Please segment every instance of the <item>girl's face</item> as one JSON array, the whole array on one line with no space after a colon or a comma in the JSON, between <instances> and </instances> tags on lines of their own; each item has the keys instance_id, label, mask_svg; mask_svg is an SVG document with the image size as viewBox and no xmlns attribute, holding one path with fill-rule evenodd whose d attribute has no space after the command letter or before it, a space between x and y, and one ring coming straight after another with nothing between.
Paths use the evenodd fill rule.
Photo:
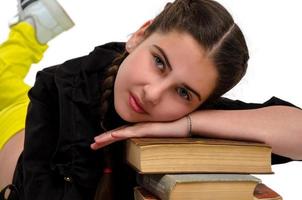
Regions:
<instances>
[{"instance_id":1,"label":"girl's face","mask_svg":"<svg viewBox=\"0 0 302 200\"><path fill-rule=\"evenodd\" d=\"M144 26L133 35L126 44L134 45L134 49L128 49L129 54L119 68L114 86L114 102L115 108L120 117L129 122L156 121L172 121L182 117L193 111L204 102L214 89L217 76L217 72L212 62L207 56L206 52L202 48L189 34L176 32L177 31L163 34L159 33L154 33L145 39L143 36Z\"/></svg>"}]
</instances>

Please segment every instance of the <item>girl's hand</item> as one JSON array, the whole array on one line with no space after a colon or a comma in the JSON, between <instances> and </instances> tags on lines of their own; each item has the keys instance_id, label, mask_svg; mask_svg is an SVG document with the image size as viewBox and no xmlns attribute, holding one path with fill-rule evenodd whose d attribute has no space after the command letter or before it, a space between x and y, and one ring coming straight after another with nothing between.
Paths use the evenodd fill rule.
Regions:
<instances>
[{"instance_id":1,"label":"girl's hand","mask_svg":"<svg viewBox=\"0 0 302 200\"><path fill-rule=\"evenodd\" d=\"M188 132L188 122L186 117L185 117L178 120L170 122L150 122L138 123L134 125L130 126L123 126L116 129L105 132L99 135L94 138L95 142L91 146L92 149L96 150L112 143L118 141L134 137L188 137L189 133Z\"/></svg>"}]
</instances>

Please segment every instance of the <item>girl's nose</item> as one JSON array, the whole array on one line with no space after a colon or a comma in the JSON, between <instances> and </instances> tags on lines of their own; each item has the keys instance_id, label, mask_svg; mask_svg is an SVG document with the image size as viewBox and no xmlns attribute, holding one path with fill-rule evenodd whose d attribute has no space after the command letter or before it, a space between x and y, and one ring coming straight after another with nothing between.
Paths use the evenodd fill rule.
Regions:
<instances>
[{"instance_id":1,"label":"girl's nose","mask_svg":"<svg viewBox=\"0 0 302 200\"><path fill-rule=\"evenodd\" d=\"M144 99L145 102L148 103L152 103L150 104L154 105L158 104L162 97L165 90L165 86L163 84L159 83L154 83L156 84L148 84L143 87Z\"/></svg>"}]
</instances>

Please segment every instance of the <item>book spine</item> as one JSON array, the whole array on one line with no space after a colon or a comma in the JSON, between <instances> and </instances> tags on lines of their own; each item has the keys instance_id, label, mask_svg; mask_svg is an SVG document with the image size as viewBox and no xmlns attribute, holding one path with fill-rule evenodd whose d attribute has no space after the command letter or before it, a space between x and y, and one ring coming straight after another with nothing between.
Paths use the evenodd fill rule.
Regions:
<instances>
[{"instance_id":1,"label":"book spine","mask_svg":"<svg viewBox=\"0 0 302 200\"><path fill-rule=\"evenodd\" d=\"M137 179L137 183L141 186L143 187L150 192L158 197L162 200L169 200L170 195L173 188L175 184L175 182L171 180L167 177L162 175L142 174L138 174Z\"/></svg>"}]
</instances>

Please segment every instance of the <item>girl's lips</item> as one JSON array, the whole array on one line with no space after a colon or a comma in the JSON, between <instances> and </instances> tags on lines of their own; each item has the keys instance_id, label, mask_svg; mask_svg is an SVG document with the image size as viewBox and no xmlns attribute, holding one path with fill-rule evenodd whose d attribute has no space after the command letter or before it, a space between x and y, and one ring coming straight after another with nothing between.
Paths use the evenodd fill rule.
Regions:
<instances>
[{"instance_id":1,"label":"girl's lips","mask_svg":"<svg viewBox=\"0 0 302 200\"><path fill-rule=\"evenodd\" d=\"M129 104L130 106L135 112L145 114L143 113L147 113L146 112L141 106L138 100L131 94L129 96Z\"/></svg>"}]
</instances>

